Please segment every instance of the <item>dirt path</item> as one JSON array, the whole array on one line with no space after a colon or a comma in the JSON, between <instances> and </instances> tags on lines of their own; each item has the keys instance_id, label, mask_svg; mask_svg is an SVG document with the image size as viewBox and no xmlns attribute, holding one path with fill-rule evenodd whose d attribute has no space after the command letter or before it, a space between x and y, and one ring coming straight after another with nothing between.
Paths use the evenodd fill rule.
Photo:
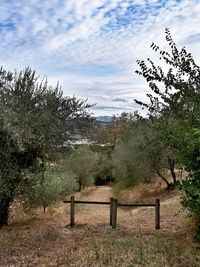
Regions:
<instances>
[{"instance_id":1,"label":"dirt path","mask_svg":"<svg viewBox=\"0 0 200 267\"><path fill-rule=\"evenodd\" d=\"M142 231L147 233L151 232L155 233L155 208L148 207L136 208L118 208L117 219L117 226L122 229L137 233ZM161 203L161 228L158 232L167 233L181 233L183 230L183 221L186 214L185 213L180 203L180 196L175 196L162 202ZM76 213L75 220L77 224L89 225L93 226L97 225L101 225L109 228L109 222L110 208L109 206L99 205L76 204ZM90 188L84 191L82 194L78 193L75 197L78 199L92 201L109 201L113 194L112 187L104 186L100 186L98 187ZM68 207L68 214L66 218L65 223L69 223L69 205Z\"/></svg>"},{"instance_id":2,"label":"dirt path","mask_svg":"<svg viewBox=\"0 0 200 267\"><path fill-rule=\"evenodd\" d=\"M91 189L90 188L87 194L87 190L81 195L81 199L83 200L94 201L109 201L113 194L113 190L112 187L106 186L98 186Z\"/></svg>"},{"instance_id":3,"label":"dirt path","mask_svg":"<svg viewBox=\"0 0 200 267\"><path fill-rule=\"evenodd\" d=\"M75 219L77 224L86 224L93 225L104 224L109 226L109 215L110 209L109 205L94 205L80 204L76 204ZM79 193L75 195L75 198L81 200L96 201L100 201L105 202L110 201L110 197L112 197L112 187L106 186L98 186L96 187L87 189L81 194ZM68 215L68 219L69 221L69 217Z\"/></svg>"}]
</instances>

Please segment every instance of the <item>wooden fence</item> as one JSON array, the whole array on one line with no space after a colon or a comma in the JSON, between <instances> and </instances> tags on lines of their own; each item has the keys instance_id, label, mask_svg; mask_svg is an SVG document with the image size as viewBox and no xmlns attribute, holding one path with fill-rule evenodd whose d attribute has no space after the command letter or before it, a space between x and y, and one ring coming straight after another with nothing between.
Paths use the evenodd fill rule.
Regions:
<instances>
[{"instance_id":1,"label":"wooden fence","mask_svg":"<svg viewBox=\"0 0 200 267\"><path fill-rule=\"evenodd\" d=\"M113 229L115 229L117 225L117 207L155 207L155 229L160 229L160 200L158 199L156 199L154 204L126 204L118 203L117 199L111 198L110 197L110 202L89 201L75 200L75 196L71 196L71 199L68 201L62 201L65 203L70 203L70 226L72 226L72 228L75 224L75 204L79 204L106 205L110 205L110 227L111 225Z\"/></svg>"}]
</instances>

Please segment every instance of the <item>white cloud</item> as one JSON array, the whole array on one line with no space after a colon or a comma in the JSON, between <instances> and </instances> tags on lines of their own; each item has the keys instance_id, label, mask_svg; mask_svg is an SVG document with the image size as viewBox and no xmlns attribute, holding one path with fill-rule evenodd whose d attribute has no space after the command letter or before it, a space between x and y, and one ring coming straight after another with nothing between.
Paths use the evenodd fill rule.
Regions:
<instances>
[{"instance_id":1,"label":"white cloud","mask_svg":"<svg viewBox=\"0 0 200 267\"><path fill-rule=\"evenodd\" d=\"M144 99L146 85L143 80L135 75L134 71L137 67L135 63L137 59L156 58L153 52L149 48L152 41L156 42L160 47L167 49L164 32L165 27L169 27L174 38L178 45L185 46L190 50L200 64L199 48L200 32L199 28L200 22L200 2L196 0L186 0L182 1L170 0L166 1L152 0L58 0L45 1L33 0L28 1L22 0L17 1L13 0L9 1L1 0L0 17L0 58L2 63L12 69L27 65L30 65L47 75L52 82L59 78L66 92L75 93L80 97L85 96L93 102L98 102L102 106L108 106L117 105L111 100L119 96L128 99L128 103L116 103L123 108L132 108L131 100L135 97ZM105 66L112 65L114 69L110 73L99 75L92 71L92 67L85 71L85 78L77 66L83 66L90 66L100 65ZM62 69L62 73L58 73L58 69ZM72 67L74 74L69 71Z\"/></svg>"}]
</instances>

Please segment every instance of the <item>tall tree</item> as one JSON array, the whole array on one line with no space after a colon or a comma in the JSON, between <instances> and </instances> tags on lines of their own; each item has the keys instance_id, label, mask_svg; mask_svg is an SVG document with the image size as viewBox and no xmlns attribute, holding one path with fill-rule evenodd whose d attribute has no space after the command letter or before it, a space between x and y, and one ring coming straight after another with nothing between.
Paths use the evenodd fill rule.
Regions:
<instances>
[{"instance_id":1,"label":"tall tree","mask_svg":"<svg viewBox=\"0 0 200 267\"><path fill-rule=\"evenodd\" d=\"M9 208L10 204L17 193L18 186L23 179L28 181L29 178L26 172L40 172L45 170L45 162L50 160L55 151L59 150L68 139L78 128L79 118L90 119L87 110L90 106L85 101L72 97L64 97L61 89L58 84L55 88L48 85L47 80L40 82L36 76L35 72L28 68L14 75L1 68L0 73L0 141L1 145L0 158L0 227L8 223Z\"/></svg>"},{"instance_id":2,"label":"tall tree","mask_svg":"<svg viewBox=\"0 0 200 267\"><path fill-rule=\"evenodd\" d=\"M186 132L190 131L194 127L199 124L200 100L200 79L199 81L200 68L195 62L190 53L187 53L184 47L179 51L171 36L169 29L166 29L166 38L172 53L161 50L158 46L153 43L151 47L155 52L159 53L159 57L169 68L167 72L164 72L160 66L156 66L148 57L147 62L139 59L137 62L141 70L135 72L144 77L148 83L152 93L147 94L150 103L144 103L135 99L136 103L137 103L148 109L148 114L150 119L154 124L162 139L163 143L167 149L168 163L174 182L176 182L175 166L181 155L179 153L181 144Z\"/></svg>"},{"instance_id":3,"label":"tall tree","mask_svg":"<svg viewBox=\"0 0 200 267\"><path fill-rule=\"evenodd\" d=\"M148 95L150 103L146 104L136 100L137 103L147 108L149 112L149 117L152 122L156 121L157 130L161 132L162 141L170 153L169 158L169 164L171 168L173 179L175 176L174 167L178 157L182 164L186 167L189 174L186 180L182 183L182 187L185 191L186 195L184 203L197 218L197 237L200 241L200 211L199 207L200 199L200 173L199 162L200 154L199 149L200 139L200 135L199 131L200 127L200 68L194 60L191 54L187 52L185 48L179 50L176 45L171 36L169 29L166 29L166 39L170 48L170 52L163 51L156 45L152 43L152 49L159 53L159 57L169 66L169 70L165 73L161 67L156 65L149 59L147 64L143 60L138 62L141 71L135 71L144 77L153 93Z\"/></svg>"}]
</instances>

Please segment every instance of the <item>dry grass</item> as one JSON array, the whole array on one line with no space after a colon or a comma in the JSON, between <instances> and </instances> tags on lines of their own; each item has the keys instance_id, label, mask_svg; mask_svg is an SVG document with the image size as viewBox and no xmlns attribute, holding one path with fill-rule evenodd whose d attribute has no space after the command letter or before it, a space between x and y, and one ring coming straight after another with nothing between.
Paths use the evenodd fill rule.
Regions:
<instances>
[{"instance_id":1,"label":"dry grass","mask_svg":"<svg viewBox=\"0 0 200 267\"><path fill-rule=\"evenodd\" d=\"M188 233L188 225L185 224L185 211L183 211L179 202L180 195L174 192L169 199L165 197L161 204L161 230L154 230L154 209L150 208L127 209L118 209L118 227L115 231L109 228L109 207L103 206L84 206L79 205L76 209L76 221L77 225L73 228L68 227L69 219L69 208L66 204L60 203L55 206L56 207L49 209L45 215L41 210L37 210L37 215L34 219L15 222L0 231L0 266L4 267L9 266L70 266L85 267L89 266L93 267L108 266L130 266L157 267L161 266L170 267L196 267L200 266L200 255L197 244L193 244ZM109 187L99 187L87 190L83 195L78 194L76 198L83 199L107 201L110 197L113 190Z\"/></svg>"},{"instance_id":2,"label":"dry grass","mask_svg":"<svg viewBox=\"0 0 200 267\"><path fill-rule=\"evenodd\" d=\"M166 189L166 184L159 178L155 178L152 182L148 183L142 183L134 187L129 189L125 188L123 188L123 184L116 184L116 188L114 188L114 193L116 198L117 198L122 202L128 203L132 202L137 203L154 203L156 197L163 201L178 195L183 196L183 192L179 190L173 190L169 192ZM183 173L185 174L178 175L179 180L183 179L183 178L187 174ZM170 183L170 175L168 179Z\"/></svg>"},{"instance_id":3,"label":"dry grass","mask_svg":"<svg viewBox=\"0 0 200 267\"><path fill-rule=\"evenodd\" d=\"M95 226L85 225L73 228L64 228L58 225L35 222L30 228L24 226L20 228L14 228L11 230L5 229L0 239L1 243L0 266L78 266L128 266L149 266L156 267L160 266L179 267L197 267L200 261L200 255L197 249L191 244L187 244L186 241L176 234L161 235L154 232L139 231L137 234L123 229L118 229L114 231L102 225Z\"/></svg>"}]
</instances>

